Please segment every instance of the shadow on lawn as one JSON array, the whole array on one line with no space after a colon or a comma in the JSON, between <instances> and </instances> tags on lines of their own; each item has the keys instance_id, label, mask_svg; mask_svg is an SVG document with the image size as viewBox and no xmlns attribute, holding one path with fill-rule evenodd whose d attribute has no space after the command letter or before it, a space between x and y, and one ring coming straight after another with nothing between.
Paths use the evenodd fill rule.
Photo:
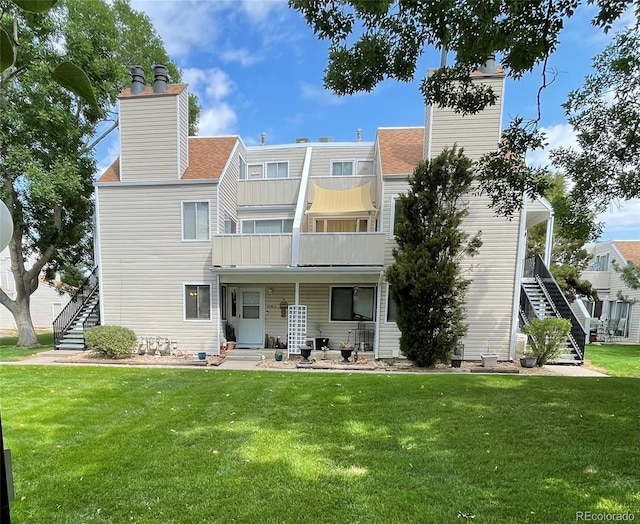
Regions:
<instances>
[{"instance_id":1,"label":"shadow on lawn","mask_svg":"<svg viewBox=\"0 0 640 524\"><path fill-rule=\"evenodd\" d=\"M29 461L14 460L17 488L29 493L28 501L38 492L38 518L60 504L69 522L91 521L99 509L103 518L119 521L135 514L137 522L179 522L188 507L189 521L296 522L447 522L457 520L459 511L487 522L563 522L575 520L575 511L624 511L637 506L639 494L636 472L639 465L637 381L630 379L568 379L557 377L323 375L228 372L196 373L192 371L77 368L63 372L45 367L30 376L9 377L8 382L22 391L24 404L4 403L8 422L5 439ZM29 502L14 503L17 513L29 512Z\"/></svg>"}]
</instances>

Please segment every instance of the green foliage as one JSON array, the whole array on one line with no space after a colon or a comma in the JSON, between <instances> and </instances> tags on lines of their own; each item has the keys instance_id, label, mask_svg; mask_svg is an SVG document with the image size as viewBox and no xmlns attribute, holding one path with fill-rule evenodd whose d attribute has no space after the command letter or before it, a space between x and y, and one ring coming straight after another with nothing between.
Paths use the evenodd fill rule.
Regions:
<instances>
[{"instance_id":1,"label":"green foliage","mask_svg":"<svg viewBox=\"0 0 640 524\"><path fill-rule=\"evenodd\" d=\"M596 290L589 281L581 278L581 272L577 267L565 264L563 265L552 263L550 270L553 276L569 302L573 302L578 295L586 297L594 301L598 301L598 294Z\"/></svg>"},{"instance_id":2,"label":"green foliage","mask_svg":"<svg viewBox=\"0 0 640 524\"><path fill-rule=\"evenodd\" d=\"M628 261L626 265L621 267L615 260L611 262L615 271L620 274L621 278L629 288L633 289L640 289L640 266L632 261Z\"/></svg>"},{"instance_id":3,"label":"green foliage","mask_svg":"<svg viewBox=\"0 0 640 524\"><path fill-rule=\"evenodd\" d=\"M594 73L586 77L582 88L571 92L564 107L569 122L576 131L578 149L559 148L551 152L554 165L563 169L575 184L572 190L574 198L587 204L597 211L604 211L613 199L628 199L640 196L640 106L637 101L640 90L640 28L636 26L618 34L613 42L593 60Z\"/></svg>"},{"instance_id":4,"label":"green foliage","mask_svg":"<svg viewBox=\"0 0 640 524\"><path fill-rule=\"evenodd\" d=\"M467 331L464 321L464 296L470 281L462 277L460 263L462 256L473 256L481 245L480 232L471 239L460 227L463 218L468 214L461 201L463 195L469 191L473 178L471 161L459 149L446 149L437 157L427 163L419 163L409 180L410 192L400 196L401 211L396 231L397 248L393 252L395 262L386 270L386 278L391 285L390 291L397 304L397 323L401 332L400 351L418 366L432 366L438 361L447 361L450 353Z\"/></svg>"},{"instance_id":5,"label":"green foliage","mask_svg":"<svg viewBox=\"0 0 640 524\"><path fill-rule=\"evenodd\" d=\"M571 328L571 324L569 320L551 317L541 319L535 318L528 324L524 326L524 331L530 337L531 341L529 352L537 358L537 365L542 366L554 359L561 353L566 341Z\"/></svg>"},{"instance_id":6,"label":"green foliage","mask_svg":"<svg viewBox=\"0 0 640 524\"><path fill-rule=\"evenodd\" d=\"M107 358L114 359L118 359L130 357L134 354L136 348L137 340L136 334L130 329L119 326L96 326L87 330L85 334L85 341L87 349L100 354Z\"/></svg>"}]
</instances>

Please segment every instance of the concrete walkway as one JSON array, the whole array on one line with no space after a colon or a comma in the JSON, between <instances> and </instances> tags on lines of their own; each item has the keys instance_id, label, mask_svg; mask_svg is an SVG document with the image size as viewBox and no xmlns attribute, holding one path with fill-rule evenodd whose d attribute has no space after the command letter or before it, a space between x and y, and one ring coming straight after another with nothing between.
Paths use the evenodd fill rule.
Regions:
<instances>
[{"instance_id":1,"label":"concrete walkway","mask_svg":"<svg viewBox=\"0 0 640 524\"><path fill-rule=\"evenodd\" d=\"M62 366L77 365L135 367L157 368L162 367L176 367L185 368L202 367L211 370L272 371L292 371L307 372L320 371L311 368L281 367L269 367L257 366L260 362L258 355L256 359L234 358L230 354L220 366L206 366L204 362L194 361L187 361L182 365L175 365L164 363L129 363L125 362L116 364L112 363L89 362L71 362L70 358L78 355L78 350L50 350L38 353L24 360L5 362L0 362L4 365L58 365ZM573 365L547 365L542 368L551 371L555 376L580 377L593 377L605 378L609 377L604 373L581 366ZM327 372L337 372L396 373L409 372L413 374L422 372L414 369L409 371L398 369L383 368L362 370L351 368L344 368L326 369L320 370ZM454 370L448 368L440 370L424 370L425 373L454 372Z\"/></svg>"}]
</instances>

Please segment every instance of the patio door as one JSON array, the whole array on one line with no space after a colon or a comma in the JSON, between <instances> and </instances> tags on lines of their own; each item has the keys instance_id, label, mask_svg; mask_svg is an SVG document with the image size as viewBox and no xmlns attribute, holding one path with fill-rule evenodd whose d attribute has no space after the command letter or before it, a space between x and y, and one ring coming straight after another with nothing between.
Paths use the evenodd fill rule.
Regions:
<instances>
[{"instance_id":1,"label":"patio door","mask_svg":"<svg viewBox=\"0 0 640 524\"><path fill-rule=\"evenodd\" d=\"M239 297L238 312L237 347L252 348L262 348L264 345L264 290L260 288L239 288L238 293Z\"/></svg>"}]
</instances>

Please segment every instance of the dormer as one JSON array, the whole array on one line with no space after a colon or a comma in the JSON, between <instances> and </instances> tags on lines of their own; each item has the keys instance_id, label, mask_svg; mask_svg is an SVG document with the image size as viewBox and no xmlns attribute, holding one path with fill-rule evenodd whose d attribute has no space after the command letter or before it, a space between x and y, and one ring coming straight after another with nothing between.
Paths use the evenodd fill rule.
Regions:
<instances>
[{"instance_id":1,"label":"dormer","mask_svg":"<svg viewBox=\"0 0 640 524\"><path fill-rule=\"evenodd\" d=\"M145 86L144 81L144 69L139 66L132 67L132 86L119 94L120 166L120 180L124 182L137 181L173 180L181 178L189 164L188 151L188 92L186 84L169 84L166 66L156 65L154 69L155 80L153 86Z\"/></svg>"},{"instance_id":2,"label":"dormer","mask_svg":"<svg viewBox=\"0 0 640 524\"><path fill-rule=\"evenodd\" d=\"M473 160L477 160L483 155L496 149L502 132L502 119L503 97L505 74L502 67L496 65L495 60L491 59L483 66L471 73L472 82L488 85L492 88L497 98L495 105L487 107L483 111L472 115L462 115L447 107L428 106L426 112L424 151L425 159L435 158L444 148L450 148L455 144L459 147L464 148L464 153Z\"/></svg>"}]
</instances>

